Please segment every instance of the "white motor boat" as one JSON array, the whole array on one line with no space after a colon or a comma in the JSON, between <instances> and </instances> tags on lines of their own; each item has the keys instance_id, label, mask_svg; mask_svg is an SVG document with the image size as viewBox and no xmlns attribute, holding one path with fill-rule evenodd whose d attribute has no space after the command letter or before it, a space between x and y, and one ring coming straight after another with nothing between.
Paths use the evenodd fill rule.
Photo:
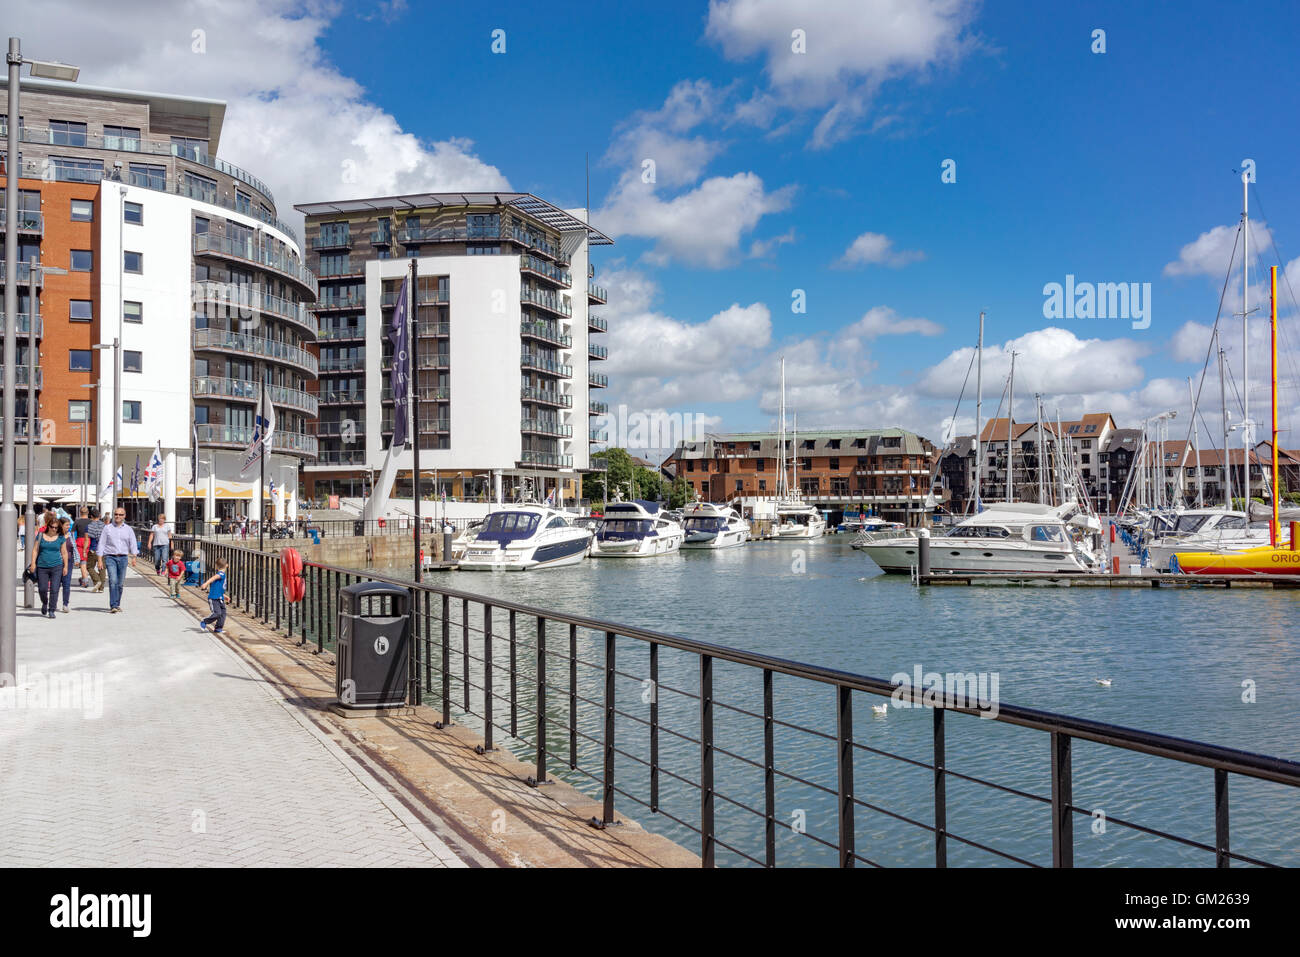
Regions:
<instances>
[{"instance_id":1,"label":"white motor boat","mask_svg":"<svg viewBox=\"0 0 1300 957\"><path fill-rule=\"evenodd\" d=\"M1268 522L1253 521L1248 524L1245 513L1220 508L1190 510L1180 514L1173 530L1157 539L1147 547L1148 559L1151 566L1159 571L1171 571L1176 553L1228 554L1271 544L1271 530ZM1283 544L1289 543L1290 537L1284 524L1280 530L1279 542Z\"/></svg>"},{"instance_id":2,"label":"white motor boat","mask_svg":"<svg viewBox=\"0 0 1300 957\"><path fill-rule=\"evenodd\" d=\"M592 542L591 557L645 558L674 553L681 548L685 535L679 524L666 517L658 504L644 501L609 503L604 510L604 516Z\"/></svg>"},{"instance_id":3,"label":"white motor boat","mask_svg":"<svg viewBox=\"0 0 1300 957\"><path fill-rule=\"evenodd\" d=\"M706 503L699 503L685 507L683 525L685 536L682 548L716 549L742 545L750 540L750 527L733 508Z\"/></svg>"},{"instance_id":4,"label":"white motor boat","mask_svg":"<svg viewBox=\"0 0 1300 957\"><path fill-rule=\"evenodd\" d=\"M592 531L573 525L570 514L542 505L526 504L510 506L488 515L458 562L459 570L528 570L558 567L579 563L586 558L592 538Z\"/></svg>"},{"instance_id":5,"label":"white motor boat","mask_svg":"<svg viewBox=\"0 0 1300 957\"><path fill-rule=\"evenodd\" d=\"M822 537L826 533L827 522L813 506L796 502L777 504L775 523L772 530L775 537L783 539L810 539Z\"/></svg>"},{"instance_id":6,"label":"white motor boat","mask_svg":"<svg viewBox=\"0 0 1300 957\"><path fill-rule=\"evenodd\" d=\"M1076 541L1076 535L1096 534L1096 518L1082 513L1075 502L1060 507L1034 503L989 503L981 513L968 517L944 533L930 536L930 574L1030 574L1034 573L1077 574L1099 571L1099 564L1091 550ZM859 550L871 557L886 573L907 573L919 564L918 534L912 530L865 533L856 544Z\"/></svg>"}]
</instances>

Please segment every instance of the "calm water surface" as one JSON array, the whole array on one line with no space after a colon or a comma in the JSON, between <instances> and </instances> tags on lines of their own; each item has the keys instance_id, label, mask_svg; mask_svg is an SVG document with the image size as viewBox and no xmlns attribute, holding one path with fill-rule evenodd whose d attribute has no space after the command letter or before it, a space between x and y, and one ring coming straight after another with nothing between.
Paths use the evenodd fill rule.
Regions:
<instances>
[{"instance_id":1,"label":"calm water surface","mask_svg":"<svg viewBox=\"0 0 1300 957\"><path fill-rule=\"evenodd\" d=\"M620 622L886 679L920 665L924 671L997 673L1000 701L1296 759L1300 712L1300 591L970 587L914 588L905 577L882 576L871 561L850 548L848 535L801 544L764 542L712 553L695 550L650 560L589 560L577 566L534 573L434 573L429 583L563 612ZM1075 821L1076 864L1212 865L1213 855L1099 821L1103 813L1213 844L1213 772L1075 741L1074 804L1098 813ZM778 863L831 864L836 832L835 789L835 743L814 733L777 727L777 767L792 777L777 781ZM1051 795L1047 734L953 714L947 721L948 768L1044 797ZM1037 863L1050 863L1049 808L1033 799L950 778L948 785L949 831ZM618 808L647 826L697 849L699 745L661 732L660 808L680 823L635 803L650 798L649 769L621 753L617 760ZM762 761L762 722L741 712L762 711L761 678L748 668L716 665L717 745L740 758L718 755L718 793L752 809L763 809L763 773L739 758ZM1232 849L1278 863L1300 866L1300 792L1232 777ZM933 822L932 771L859 749L854 760L857 799L927 825ZM870 712L873 696L855 695L854 736L860 745L923 762L931 761L932 714L891 708L883 718ZM934 837L919 827L861 806L856 811L857 853L885 865L930 865ZM645 647L624 638L618 644L620 718L616 738L627 755L648 758ZM690 738L698 733L698 658L664 650L660 662L660 724ZM579 678L578 766L564 775L578 787L591 788L602 766L599 741L604 682L599 670L581 667ZM826 687L776 676L775 718L828 735L835 730L834 693ZM763 857L763 820L722 798L717 807L720 864L746 863L740 853ZM570 746L567 660L548 661L548 749L567 761ZM518 619L521 735L532 730L535 621ZM508 726L507 623L500 613L494 623L495 722ZM481 710L482 609L471 604L471 694L475 710ZM949 862L974 865L1009 863L993 854L949 841ZM581 661L603 662L603 635L580 630L576 644ZM568 655L568 630L553 623L547 633L548 652ZM532 754L520 741L505 742L527 761ZM1255 702L1243 702L1243 682L1253 682ZM451 647L461 649L461 628L455 627Z\"/></svg>"}]
</instances>

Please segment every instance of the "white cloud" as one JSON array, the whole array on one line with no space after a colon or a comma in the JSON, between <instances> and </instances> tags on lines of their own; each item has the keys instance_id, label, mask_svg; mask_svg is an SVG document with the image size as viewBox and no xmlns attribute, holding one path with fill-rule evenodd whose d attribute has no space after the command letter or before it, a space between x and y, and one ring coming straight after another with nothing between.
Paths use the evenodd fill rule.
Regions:
<instances>
[{"instance_id":1,"label":"white cloud","mask_svg":"<svg viewBox=\"0 0 1300 957\"><path fill-rule=\"evenodd\" d=\"M794 189L791 185L768 192L761 178L751 171L726 177L715 177L704 180L696 188L667 200L660 198L653 186L628 177L616 187L603 208L592 216L604 231L615 236L635 236L653 240L656 244L646 258L659 265L674 260L684 265L717 269L733 264L740 258L740 245L764 215L785 210L791 205Z\"/></svg>"},{"instance_id":2,"label":"white cloud","mask_svg":"<svg viewBox=\"0 0 1300 957\"><path fill-rule=\"evenodd\" d=\"M667 186L680 187L698 180L708 163L721 152L723 143L700 135L686 136L688 132L700 124L714 119L726 91L718 90L706 80L681 80L673 87L661 108L653 111L639 111L619 125L605 157L606 162L625 168L621 178L641 178L646 169L647 159L653 163L655 181Z\"/></svg>"},{"instance_id":3,"label":"white cloud","mask_svg":"<svg viewBox=\"0 0 1300 957\"><path fill-rule=\"evenodd\" d=\"M1182 247L1177 260L1167 263L1163 270L1165 277L1195 276L1202 275L1221 281L1227 273L1230 261L1239 273L1241 260L1240 243L1240 223L1216 226ZM1250 227L1251 261L1253 265L1257 263L1262 249L1272 249L1272 234L1265 223L1252 220Z\"/></svg>"},{"instance_id":4,"label":"white cloud","mask_svg":"<svg viewBox=\"0 0 1300 957\"><path fill-rule=\"evenodd\" d=\"M897 268L926 258L924 252L919 250L895 250L891 239L883 234L871 232L862 232L850 245L835 265L842 268L876 264Z\"/></svg>"},{"instance_id":5,"label":"white cloud","mask_svg":"<svg viewBox=\"0 0 1300 957\"><path fill-rule=\"evenodd\" d=\"M163 5L144 0L47 0L14 14L28 54L79 64L82 84L184 94L227 101L227 108L219 155L266 181L275 194L278 216L290 222L299 220L292 203L422 191L508 189L507 178L475 155L471 141L454 137L428 142L404 131L398 121L369 98L365 89L326 59L318 42L340 12L334 5L273 0L225 0L218 6L203 0L183 0ZM397 1L376 10L385 20L400 16L406 4ZM193 52L194 30L202 30L206 53Z\"/></svg>"},{"instance_id":6,"label":"white cloud","mask_svg":"<svg viewBox=\"0 0 1300 957\"><path fill-rule=\"evenodd\" d=\"M812 5L803 0L711 0L705 37L719 45L726 57L739 60L762 56L770 90L752 97L745 112L748 118L766 125L780 107L825 110L813 132L812 147L827 147L851 134L868 111L881 83L906 74L920 74L955 63L974 43L967 31L978 6L975 0L824 0ZM803 30L807 52L794 52L794 30Z\"/></svg>"},{"instance_id":7,"label":"white cloud","mask_svg":"<svg viewBox=\"0 0 1300 957\"><path fill-rule=\"evenodd\" d=\"M884 335L901 335L916 334L924 336L936 336L942 333L943 326L926 318L902 318L889 306L876 306L867 311L859 320L842 330L838 336L842 348L853 348L862 340L872 340Z\"/></svg>"}]
</instances>

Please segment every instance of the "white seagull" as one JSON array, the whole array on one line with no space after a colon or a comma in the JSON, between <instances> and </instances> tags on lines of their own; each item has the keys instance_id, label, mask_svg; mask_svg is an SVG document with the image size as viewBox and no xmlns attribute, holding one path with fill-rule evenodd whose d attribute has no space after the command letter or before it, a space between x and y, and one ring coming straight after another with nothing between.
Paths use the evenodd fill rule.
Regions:
<instances>
[{"instance_id":1,"label":"white seagull","mask_svg":"<svg viewBox=\"0 0 1300 957\"><path fill-rule=\"evenodd\" d=\"M1112 684L1112 680L1108 678L1094 678L1097 684L1103 687L1110 687Z\"/></svg>"},{"instance_id":2,"label":"white seagull","mask_svg":"<svg viewBox=\"0 0 1300 957\"><path fill-rule=\"evenodd\" d=\"M879 716L886 716L888 709L888 704L882 704L880 705L871 705L871 708L874 715Z\"/></svg>"}]
</instances>

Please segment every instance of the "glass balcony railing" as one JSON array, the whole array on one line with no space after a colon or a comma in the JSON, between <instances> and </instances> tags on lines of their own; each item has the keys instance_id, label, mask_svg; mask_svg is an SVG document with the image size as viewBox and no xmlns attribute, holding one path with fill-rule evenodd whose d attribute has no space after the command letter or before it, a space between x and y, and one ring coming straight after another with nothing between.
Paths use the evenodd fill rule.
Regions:
<instances>
[{"instance_id":1,"label":"glass balcony railing","mask_svg":"<svg viewBox=\"0 0 1300 957\"><path fill-rule=\"evenodd\" d=\"M572 408L573 400L571 395L552 390L548 390L525 387L521 389L521 400L552 405L565 408Z\"/></svg>"},{"instance_id":2,"label":"glass balcony railing","mask_svg":"<svg viewBox=\"0 0 1300 957\"><path fill-rule=\"evenodd\" d=\"M220 308L211 312L205 309L203 313L217 317L232 315L238 318L249 319L256 312L288 320L317 335L317 322L307 304L272 295L255 284L237 284L206 280L193 282L193 297L198 302L214 304Z\"/></svg>"},{"instance_id":3,"label":"glass balcony railing","mask_svg":"<svg viewBox=\"0 0 1300 957\"><path fill-rule=\"evenodd\" d=\"M351 238L349 230L344 229L339 231L321 231L318 236L311 241L310 246L313 250L330 249L342 249L351 247Z\"/></svg>"},{"instance_id":4,"label":"glass balcony railing","mask_svg":"<svg viewBox=\"0 0 1300 957\"><path fill-rule=\"evenodd\" d=\"M274 339L219 329L195 329L192 346L197 350L231 351L264 357L298 366L315 375L319 372L319 363L315 356L305 350Z\"/></svg>"},{"instance_id":5,"label":"glass balcony railing","mask_svg":"<svg viewBox=\"0 0 1300 957\"><path fill-rule=\"evenodd\" d=\"M212 254L238 259L272 271L293 281L308 289L315 299L318 288L315 276L295 259L272 249L260 248L253 242L237 241L225 236L208 233L193 236L193 250L195 254Z\"/></svg>"},{"instance_id":6,"label":"glass balcony railing","mask_svg":"<svg viewBox=\"0 0 1300 957\"><path fill-rule=\"evenodd\" d=\"M588 298L603 304L608 302L608 293L606 289L594 283L588 282Z\"/></svg>"},{"instance_id":7,"label":"glass balcony railing","mask_svg":"<svg viewBox=\"0 0 1300 957\"><path fill-rule=\"evenodd\" d=\"M25 336L29 334L31 326L31 314L20 311L15 317L16 333L21 336ZM43 335L43 317L36 315L36 336L40 339ZM0 336L4 335L6 328L5 313L0 309Z\"/></svg>"},{"instance_id":8,"label":"glass balcony railing","mask_svg":"<svg viewBox=\"0 0 1300 957\"><path fill-rule=\"evenodd\" d=\"M365 338L365 330L362 326L345 325L343 326L323 326L318 329L317 334L318 341L324 342L342 340L359 340Z\"/></svg>"},{"instance_id":9,"label":"glass balcony railing","mask_svg":"<svg viewBox=\"0 0 1300 957\"><path fill-rule=\"evenodd\" d=\"M16 381L18 386L27 386L29 383L29 371L27 365L19 365L17 372ZM35 385L37 389L43 388L43 371L39 366L36 370ZM0 365L0 388L5 384L5 368Z\"/></svg>"},{"instance_id":10,"label":"glass balcony railing","mask_svg":"<svg viewBox=\"0 0 1300 957\"><path fill-rule=\"evenodd\" d=\"M322 383L318 397L319 404L365 404L365 389L332 389Z\"/></svg>"},{"instance_id":11,"label":"glass balcony railing","mask_svg":"<svg viewBox=\"0 0 1300 957\"><path fill-rule=\"evenodd\" d=\"M607 332L608 328L606 320L602 318L588 313L588 327L590 331Z\"/></svg>"},{"instance_id":12,"label":"glass balcony railing","mask_svg":"<svg viewBox=\"0 0 1300 957\"><path fill-rule=\"evenodd\" d=\"M606 375L595 373L588 373L589 385L594 387L601 388L607 387L608 383L608 378Z\"/></svg>"},{"instance_id":13,"label":"glass balcony railing","mask_svg":"<svg viewBox=\"0 0 1300 957\"><path fill-rule=\"evenodd\" d=\"M418 323L418 335L422 337L440 337L449 335L449 330L450 323L445 321L439 321L427 320Z\"/></svg>"},{"instance_id":14,"label":"glass balcony railing","mask_svg":"<svg viewBox=\"0 0 1300 957\"><path fill-rule=\"evenodd\" d=\"M567 349L572 347L572 337L561 333L557 327L551 324L525 321L521 325L521 335L525 338L533 338L548 342Z\"/></svg>"},{"instance_id":15,"label":"glass balcony railing","mask_svg":"<svg viewBox=\"0 0 1300 957\"><path fill-rule=\"evenodd\" d=\"M559 467L573 467L573 456L529 449L524 449L521 453L520 464Z\"/></svg>"},{"instance_id":16,"label":"glass balcony railing","mask_svg":"<svg viewBox=\"0 0 1300 957\"><path fill-rule=\"evenodd\" d=\"M219 397L257 401L259 397L259 386L257 382L243 379L216 377L194 377L193 382L193 393L196 397L201 396ZM267 389L273 404L299 410L313 417L318 413L318 400L316 396L306 392L277 385L268 385Z\"/></svg>"},{"instance_id":17,"label":"glass balcony railing","mask_svg":"<svg viewBox=\"0 0 1300 957\"><path fill-rule=\"evenodd\" d=\"M571 365L556 362L528 352L522 352L521 357L521 365L541 372L568 378L572 378L573 370Z\"/></svg>"},{"instance_id":18,"label":"glass balcony railing","mask_svg":"<svg viewBox=\"0 0 1300 957\"><path fill-rule=\"evenodd\" d=\"M441 287L436 288L417 290L416 305L429 305L446 304L449 300L449 289ZM381 307L389 308L396 305L400 288L382 293L381 298Z\"/></svg>"},{"instance_id":19,"label":"glass balcony railing","mask_svg":"<svg viewBox=\"0 0 1300 957\"><path fill-rule=\"evenodd\" d=\"M608 355L608 349L606 347L590 343L588 345L588 354L590 358L601 359L607 359Z\"/></svg>"},{"instance_id":20,"label":"glass balcony railing","mask_svg":"<svg viewBox=\"0 0 1300 957\"><path fill-rule=\"evenodd\" d=\"M316 423L313 428L316 435L325 437L341 436L351 439L364 437L364 422L350 421L321 421Z\"/></svg>"},{"instance_id":21,"label":"glass balcony railing","mask_svg":"<svg viewBox=\"0 0 1300 957\"><path fill-rule=\"evenodd\" d=\"M589 401L589 414L596 415L604 415L608 414L609 406L605 401Z\"/></svg>"},{"instance_id":22,"label":"glass balcony railing","mask_svg":"<svg viewBox=\"0 0 1300 957\"><path fill-rule=\"evenodd\" d=\"M521 419L521 431L531 432L560 437L572 437L573 431L572 426L562 424L557 421L544 419L535 419L526 417Z\"/></svg>"},{"instance_id":23,"label":"glass balcony railing","mask_svg":"<svg viewBox=\"0 0 1300 957\"><path fill-rule=\"evenodd\" d=\"M523 284L520 293L521 302L529 303L555 313L568 317L572 316L572 308L570 299L566 296L560 296L550 292L531 288Z\"/></svg>"},{"instance_id":24,"label":"glass balcony railing","mask_svg":"<svg viewBox=\"0 0 1300 957\"><path fill-rule=\"evenodd\" d=\"M592 429L594 430L589 430L589 441L593 443L605 443L608 438L608 432L605 430Z\"/></svg>"},{"instance_id":25,"label":"glass balcony railing","mask_svg":"<svg viewBox=\"0 0 1300 957\"><path fill-rule=\"evenodd\" d=\"M201 445L222 445L245 446L252 442L253 432L252 426L235 426L215 424L200 424L196 426L198 440ZM271 447L273 451L287 451L307 454L314 457L317 453L318 443L314 435L290 432L276 429L272 435Z\"/></svg>"},{"instance_id":26,"label":"glass balcony railing","mask_svg":"<svg viewBox=\"0 0 1300 957\"><path fill-rule=\"evenodd\" d=\"M571 275L570 271L538 257L526 254L521 256L521 270L530 272L544 277L562 286L571 287Z\"/></svg>"},{"instance_id":27,"label":"glass balcony railing","mask_svg":"<svg viewBox=\"0 0 1300 957\"><path fill-rule=\"evenodd\" d=\"M340 372L363 371L365 367L365 355L360 356L342 355L329 355L325 354L320 357L318 364L320 372Z\"/></svg>"},{"instance_id":28,"label":"glass balcony railing","mask_svg":"<svg viewBox=\"0 0 1300 957\"><path fill-rule=\"evenodd\" d=\"M20 262L16 266L16 281L23 284L30 283L33 277L33 273L38 286L43 286L43 273L40 262ZM0 283L5 283L9 280L8 263L0 260Z\"/></svg>"},{"instance_id":29,"label":"glass balcony railing","mask_svg":"<svg viewBox=\"0 0 1300 957\"><path fill-rule=\"evenodd\" d=\"M38 211L31 211L20 209L17 215L18 223L17 227L20 233L43 235L44 231L44 221L43 214ZM0 205L0 229L6 221L6 208Z\"/></svg>"},{"instance_id":30,"label":"glass balcony railing","mask_svg":"<svg viewBox=\"0 0 1300 957\"><path fill-rule=\"evenodd\" d=\"M366 465L366 455L364 449L349 448L351 449L321 449L317 451L316 465Z\"/></svg>"},{"instance_id":31,"label":"glass balcony railing","mask_svg":"<svg viewBox=\"0 0 1300 957\"><path fill-rule=\"evenodd\" d=\"M315 311L321 311L339 309L363 309L365 305L365 295L362 293L328 294L334 291L327 288L314 305Z\"/></svg>"}]
</instances>

